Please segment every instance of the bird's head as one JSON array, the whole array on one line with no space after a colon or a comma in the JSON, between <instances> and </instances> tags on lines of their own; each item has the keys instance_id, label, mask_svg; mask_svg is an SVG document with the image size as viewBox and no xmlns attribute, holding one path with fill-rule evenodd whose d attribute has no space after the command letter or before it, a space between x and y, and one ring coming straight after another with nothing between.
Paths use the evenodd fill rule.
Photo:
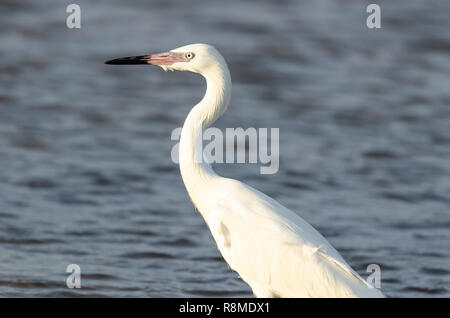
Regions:
<instances>
[{"instance_id":1,"label":"bird's head","mask_svg":"<svg viewBox=\"0 0 450 318\"><path fill-rule=\"evenodd\" d=\"M156 65L162 67L165 71L169 70L188 71L201 74L205 74L209 70L225 65L225 61L221 55L213 46L205 44L192 44L180 47L167 52L137 56L125 57L112 60L105 62L107 64L121 65L126 64L143 64Z\"/></svg>"}]
</instances>

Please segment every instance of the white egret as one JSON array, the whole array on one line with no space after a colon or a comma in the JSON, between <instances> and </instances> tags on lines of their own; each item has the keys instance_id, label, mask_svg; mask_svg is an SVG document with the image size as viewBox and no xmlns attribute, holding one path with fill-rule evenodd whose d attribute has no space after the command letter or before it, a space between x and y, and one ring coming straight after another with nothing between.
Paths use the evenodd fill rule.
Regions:
<instances>
[{"instance_id":1,"label":"white egret","mask_svg":"<svg viewBox=\"0 0 450 318\"><path fill-rule=\"evenodd\" d=\"M229 104L232 84L230 75L226 62L219 52L212 46L204 44L192 44L163 53L129 57L110 60L106 64L144 64L157 65L166 70L188 71L200 74L206 79L207 87L204 97L189 113L182 129L179 148L180 169L183 181L193 203L206 221L223 257L232 269L238 272L241 278L248 283L257 297L385 297L378 289L372 287L353 270L330 243L316 230L298 215L263 193L239 181L217 175L207 163L196 160L196 144L195 140L201 129L205 129L221 116Z\"/></svg>"}]
</instances>

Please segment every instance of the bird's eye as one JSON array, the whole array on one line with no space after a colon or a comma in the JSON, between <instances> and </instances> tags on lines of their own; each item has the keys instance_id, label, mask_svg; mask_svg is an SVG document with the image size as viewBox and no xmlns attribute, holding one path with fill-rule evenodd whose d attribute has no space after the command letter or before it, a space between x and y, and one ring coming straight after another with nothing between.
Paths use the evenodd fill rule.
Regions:
<instances>
[{"instance_id":1,"label":"bird's eye","mask_svg":"<svg viewBox=\"0 0 450 318\"><path fill-rule=\"evenodd\" d=\"M195 53L189 52L185 54L185 57L190 60L194 58L195 55L193 54Z\"/></svg>"}]
</instances>

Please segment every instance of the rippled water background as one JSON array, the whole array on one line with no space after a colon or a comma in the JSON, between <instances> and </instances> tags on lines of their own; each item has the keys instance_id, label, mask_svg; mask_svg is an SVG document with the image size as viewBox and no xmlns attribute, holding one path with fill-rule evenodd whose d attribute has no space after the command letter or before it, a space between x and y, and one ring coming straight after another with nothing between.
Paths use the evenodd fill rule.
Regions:
<instances>
[{"instance_id":1,"label":"rippled water background","mask_svg":"<svg viewBox=\"0 0 450 318\"><path fill-rule=\"evenodd\" d=\"M0 0L0 296L116 296L123 297L218 296L251 296L251 291L223 261L200 215L193 209L179 175L178 167L170 161L171 131L181 125L188 110L202 97L204 84L200 76L184 73L165 73L158 68L139 66L110 67L102 62L117 57L163 51L190 43L203 42L215 45L228 60L234 83L232 105L215 127L280 127L280 170L276 175L259 175L259 165L215 165L221 174L242 180L267 193L301 215L323 233L361 275L367 278L366 267L370 262L382 265L382 289L388 297L450 297L450 31L450 1L378 1L382 8L382 30L368 30L365 25L367 1L147 1L76 1L82 8L82 30L70 30L65 27L66 1ZM80 264L82 272L82 290L70 290L65 286L67 264Z\"/></svg>"}]
</instances>

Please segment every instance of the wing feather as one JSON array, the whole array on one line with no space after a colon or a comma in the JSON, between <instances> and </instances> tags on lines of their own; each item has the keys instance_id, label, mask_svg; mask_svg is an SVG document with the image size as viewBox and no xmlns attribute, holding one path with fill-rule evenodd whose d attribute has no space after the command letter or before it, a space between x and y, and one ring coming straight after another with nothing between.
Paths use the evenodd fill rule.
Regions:
<instances>
[{"instance_id":1,"label":"wing feather","mask_svg":"<svg viewBox=\"0 0 450 318\"><path fill-rule=\"evenodd\" d=\"M284 297L302 297L306 295L313 297L353 297L357 296L370 297L374 295L383 295L378 290L370 289L368 284L351 268L321 234L299 216L264 194L238 181L232 180L234 190L225 198L215 203L206 214L206 220L216 241L218 247L224 258L233 270L237 271L242 278L252 286L258 285L258 289L265 290L265 294L272 294Z\"/></svg>"}]
</instances>

